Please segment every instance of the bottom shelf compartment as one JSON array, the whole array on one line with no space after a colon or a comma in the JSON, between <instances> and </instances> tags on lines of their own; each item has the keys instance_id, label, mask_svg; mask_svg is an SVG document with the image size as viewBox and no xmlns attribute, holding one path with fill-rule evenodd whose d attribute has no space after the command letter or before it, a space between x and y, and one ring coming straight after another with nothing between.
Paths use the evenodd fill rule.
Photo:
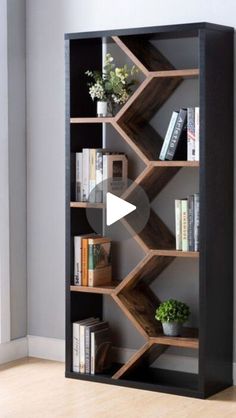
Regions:
<instances>
[{"instance_id":1,"label":"bottom shelf compartment","mask_svg":"<svg viewBox=\"0 0 236 418\"><path fill-rule=\"evenodd\" d=\"M65 376L74 379L122 386L144 390L149 390L159 392L179 395L198 398L204 398L204 395L198 389L198 375L196 374L181 372L167 370L154 368L145 369L133 370L121 379L115 380L111 376L123 366L117 363L106 373L93 375L76 373L77 372L66 371Z\"/></svg>"}]
</instances>

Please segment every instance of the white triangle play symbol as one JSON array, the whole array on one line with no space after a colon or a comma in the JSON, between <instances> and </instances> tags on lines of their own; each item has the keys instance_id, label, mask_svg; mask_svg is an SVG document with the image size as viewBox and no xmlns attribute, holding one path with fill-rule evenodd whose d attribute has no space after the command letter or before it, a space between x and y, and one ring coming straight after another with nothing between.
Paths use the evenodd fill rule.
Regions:
<instances>
[{"instance_id":1,"label":"white triangle play symbol","mask_svg":"<svg viewBox=\"0 0 236 418\"><path fill-rule=\"evenodd\" d=\"M118 197L113 194L108 192L106 195L106 223L108 227L120 219L124 217L135 210L136 210L136 206Z\"/></svg>"}]
</instances>

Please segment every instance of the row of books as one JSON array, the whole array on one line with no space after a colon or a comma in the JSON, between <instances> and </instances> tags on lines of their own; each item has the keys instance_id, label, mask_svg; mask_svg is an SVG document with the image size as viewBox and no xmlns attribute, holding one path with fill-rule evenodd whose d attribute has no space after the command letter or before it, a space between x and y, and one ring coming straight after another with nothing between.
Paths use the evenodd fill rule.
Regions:
<instances>
[{"instance_id":1,"label":"row of books","mask_svg":"<svg viewBox=\"0 0 236 418\"><path fill-rule=\"evenodd\" d=\"M92 317L79 321L73 323L73 371L84 374L85 373L92 374L101 373L107 369L109 369L111 365L111 351L112 345L111 336L111 332L107 321L101 321L97 318Z\"/></svg>"},{"instance_id":2,"label":"row of books","mask_svg":"<svg viewBox=\"0 0 236 418\"><path fill-rule=\"evenodd\" d=\"M175 218L176 240L176 250L189 251L199 251L199 221L200 217L199 208L199 193L194 194L189 196L185 199L175 199Z\"/></svg>"},{"instance_id":3,"label":"row of books","mask_svg":"<svg viewBox=\"0 0 236 418\"><path fill-rule=\"evenodd\" d=\"M75 173L75 195L76 201L88 201L94 203L100 203L104 201L103 194L108 191L113 192L118 189L123 189L126 187L128 168L128 161L126 155L123 153L114 153L104 149L84 148L81 152L77 152L75 156L75 162L76 168ZM94 187L109 179L111 189L103 191L100 189ZM91 192L95 189L94 193Z\"/></svg>"},{"instance_id":4,"label":"row of books","mask_svg":"<svg viewBox=\"0 0 236 418\"><path fill-rule=\"evenodd\" d=\"M171 117L169 124L163 143L159 157L160 160L176 160L199 161L199 107L190 107L186 109L182 108L178 111L173 111Z\"/></svg>"},{"instance_id":5,"label":"row of books","mask_svg":"<svg viewBox=\"0 0 236 418\"><path fill-rule=\"evenodd\" d=\"M111 252L111 239L94 234L87 234L87 235L74 236L74 285L81 286L90 286L92 287L106 285L111 283L112 277Z\"/></svg>"}]
</instances>

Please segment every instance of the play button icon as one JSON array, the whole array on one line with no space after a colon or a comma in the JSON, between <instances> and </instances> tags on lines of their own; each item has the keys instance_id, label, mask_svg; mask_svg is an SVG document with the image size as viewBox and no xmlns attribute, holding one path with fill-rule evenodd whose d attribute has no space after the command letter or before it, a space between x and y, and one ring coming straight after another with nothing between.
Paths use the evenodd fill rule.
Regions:
<instances>
[{"instance_id":1,"label":"play button icon","mask_svg":"<svg viewBox=\"0 0 236 418\"><path fill-rule=\"evenodd\" d=\"M109 192L107 193L106 194L106 225L109 226L113 224L127 215L131 213L136 210L136 206L120 198Z\"/></svg>"},{"instance_id":2,"label":"play button icon","mask_svg":"<svg viewBox=\"0 0 236 418\"><path fill-rule=\"evenodd\" d=\"M89 199L91 206L86 207L86 217L88 225L86 232L90 230L100 235L108 237L113 241L113 245L120 241L128 240L136 235L141 233L145 227L149 219L150 211L150 203L147 195L145 191L140 185L129 179L123 184L122 184L114 179L107 179L96 186L90 194Z\"/></svg>"}]
</instances>

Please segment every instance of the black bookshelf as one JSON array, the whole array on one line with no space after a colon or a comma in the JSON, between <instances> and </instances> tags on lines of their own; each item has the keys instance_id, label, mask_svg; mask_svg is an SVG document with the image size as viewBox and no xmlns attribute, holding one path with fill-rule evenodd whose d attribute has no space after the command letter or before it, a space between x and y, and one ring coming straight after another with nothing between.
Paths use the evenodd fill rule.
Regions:
<instances>
[{"instance_id":1,"label":"black bookshelf","mask_svg":"<svg viewBox=\"0 0 236 418\"><path fill-rule=\"evenodd\" d=\"M232 385L233 309L233 132L233 52L234 28L202 22L188 24L97 32L65 34L66 67L66 377L169 393L200 398L205 398ZM200 214L199 293L198 374L156 369L147 364L146 357L140 355L140 361L122 374L121 378L113 379L114 374L123 366L115 363L112 370L106 374L94 375L79 374L72 371L72 322L91 316L102 316L104 295L91 292L71 292L73 281L73 236L92 231L86 219L85 208L71 208L70 203L73 199L73 171L71 163L71 155L85 147L102 147L102 123L71 123L71 118L90 118L95 116L95 106L87 93L87 80L84 74L85 70L102 68L102 38L114 36L145 42L151 39L170 39L192 37L198 38L200 126L200 159L199 170Z\"/></svg>"}]
</instances>

